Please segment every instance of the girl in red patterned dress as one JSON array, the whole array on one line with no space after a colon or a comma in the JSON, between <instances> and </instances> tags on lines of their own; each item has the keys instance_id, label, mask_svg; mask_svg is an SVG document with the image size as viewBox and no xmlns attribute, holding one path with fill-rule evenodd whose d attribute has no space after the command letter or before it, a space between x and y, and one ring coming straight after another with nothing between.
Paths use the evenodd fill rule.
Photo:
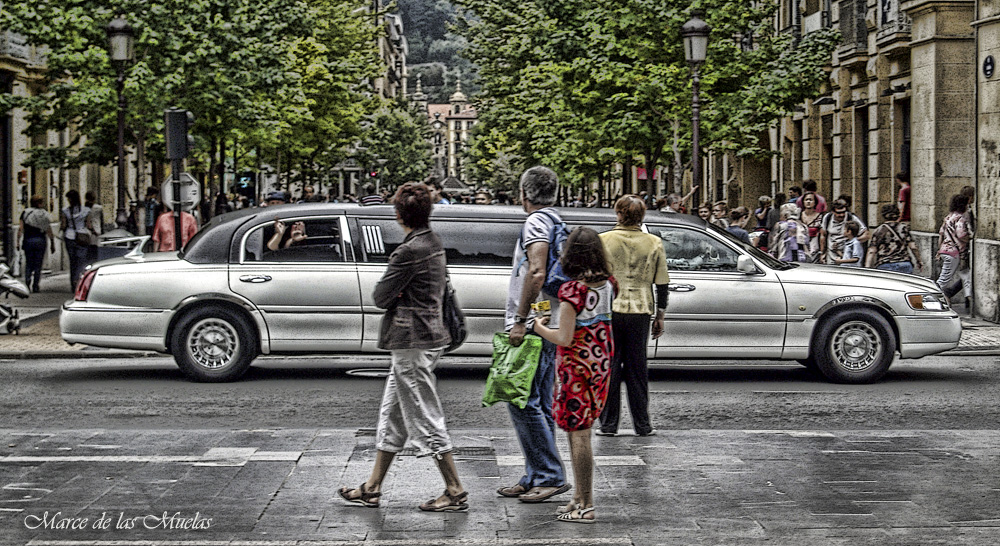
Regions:
<instances>
[{"instance_id":1,"label":"girl in red patterned dress","mask_svg":"<svg viewBox=\"0 0 1000 546\"><path fill-rule=\"evenodd\" d=\"M593 457L591 443L591 427L601 414L607 397L613 348L611 329L611 307L617 288L606 259L602 242L594 230L587 228L578 228L571 233L565 244L561 261L564 273L574 280L564 283L559 291L559 330L548 328L548 317L536 321L534 332L558 346L557 373L557 387L553 405L555 423L568 433L576 487L573 501L557 510L559 521L578 523L594 523L596 519L593 503Z\"/></svg>"}]
</instances>

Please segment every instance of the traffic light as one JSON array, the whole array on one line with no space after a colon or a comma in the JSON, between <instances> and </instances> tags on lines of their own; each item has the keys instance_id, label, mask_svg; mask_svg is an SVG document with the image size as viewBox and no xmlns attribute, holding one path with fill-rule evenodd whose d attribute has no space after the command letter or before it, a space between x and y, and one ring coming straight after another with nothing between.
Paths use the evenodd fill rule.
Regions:
<instances>
[{"instance_id":1,"label":"traffic light","mask_svg":"<svg viewBox=\"0 0 1000 546\"><path fill-rule=\"evenodd\" d=\"M194 123L194 116L190 111L179 109L174 107L164 111L165 126L166 156L168 160L176 160L186 158L193 147L193 136L189 135L189 130Z\"/></svg>"},{"instance_id":2,"label":"traffic light","mask_svg":"<svg viewBox=\"0 0 1000 546\"><path fill-rule=\"evenodd\" d=\"M368 174L369 178L371 178L373 179L378 177L378 172L376 171L370 171Z\"/></svg>"}]
</instances>

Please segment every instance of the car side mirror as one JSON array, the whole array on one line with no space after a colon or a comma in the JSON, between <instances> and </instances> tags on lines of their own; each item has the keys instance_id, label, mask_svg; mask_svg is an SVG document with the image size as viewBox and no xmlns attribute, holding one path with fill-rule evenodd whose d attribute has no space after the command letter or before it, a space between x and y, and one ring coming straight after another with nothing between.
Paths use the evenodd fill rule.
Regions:
<instances>
[{"instance_id":1,"label":"car side mirror","mask_svg":"<svg viewBox=\"0 0 1000 546\"><path fill-rule=\"evenodd\" d=\"M743 273L748 274L752 274L757 272L756 266L755 266L751 257L747 255L739 255L737 262L737 270Z\"/></svg>"}]
</instances>

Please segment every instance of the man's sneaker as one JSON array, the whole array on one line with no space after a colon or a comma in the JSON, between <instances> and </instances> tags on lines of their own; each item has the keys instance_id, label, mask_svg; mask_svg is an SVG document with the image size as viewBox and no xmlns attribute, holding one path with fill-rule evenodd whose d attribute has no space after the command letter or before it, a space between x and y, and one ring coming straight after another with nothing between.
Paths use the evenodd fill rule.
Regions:
<instances>
[{"instance_id":1,"label":"man's sneaker","mask_svg":"<svg viewBox=\"0 0 1000 546\"><path fill-rule=\"evenodd\" d=\"M655 429L651 429L647 432L643 433L637 433L637 436L643 437L650 436L654 436L658 433Z\"/></svg>"},{"instance_id":2,"label":"man's sneaker","mask_svg":"<svg viewBox=\"0 0 1000 546\"><path fill-rule=\"evenodd\" d=\"M599 436L609 436L611 437L616 436L616 432L606 431L599 429L595 431L595 434Z\"/></svg>"}]
</instances>

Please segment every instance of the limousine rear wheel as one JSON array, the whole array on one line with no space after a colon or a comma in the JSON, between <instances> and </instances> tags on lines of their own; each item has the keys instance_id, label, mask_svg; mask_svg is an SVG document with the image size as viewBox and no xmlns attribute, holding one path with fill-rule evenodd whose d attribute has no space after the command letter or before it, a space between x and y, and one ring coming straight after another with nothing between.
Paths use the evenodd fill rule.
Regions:
<instances>
[{"instance_id":1,"label":"limousine rear wheel","mask_svg":"<svg viewBox=\"0 0 1000 546\"><path fill-rule=\"evenodd\" d=\"M886 319L876 312L864 309L856 309L837 313L823 320L815 340L818 344L814 349L815 360L820 371L830 380L839 383L870 383L878 380L886 373L895 356L896 340L894 332Z\"/></svg>"},{"instance_id":2,"label":"limousine rear wheel","mask_svg":"<svg viewBox=\"0 0 1000 546\"><path fill-rule=\"evenodd\" d=\"M238 312L220 305L207 305L195 309L184 315L176 325L171 341L171 350L177 364L188 377L198 382L224 382L236 380L244 374L258 353L256 340L248 320Z\"/></svg>"}]
</instances>

